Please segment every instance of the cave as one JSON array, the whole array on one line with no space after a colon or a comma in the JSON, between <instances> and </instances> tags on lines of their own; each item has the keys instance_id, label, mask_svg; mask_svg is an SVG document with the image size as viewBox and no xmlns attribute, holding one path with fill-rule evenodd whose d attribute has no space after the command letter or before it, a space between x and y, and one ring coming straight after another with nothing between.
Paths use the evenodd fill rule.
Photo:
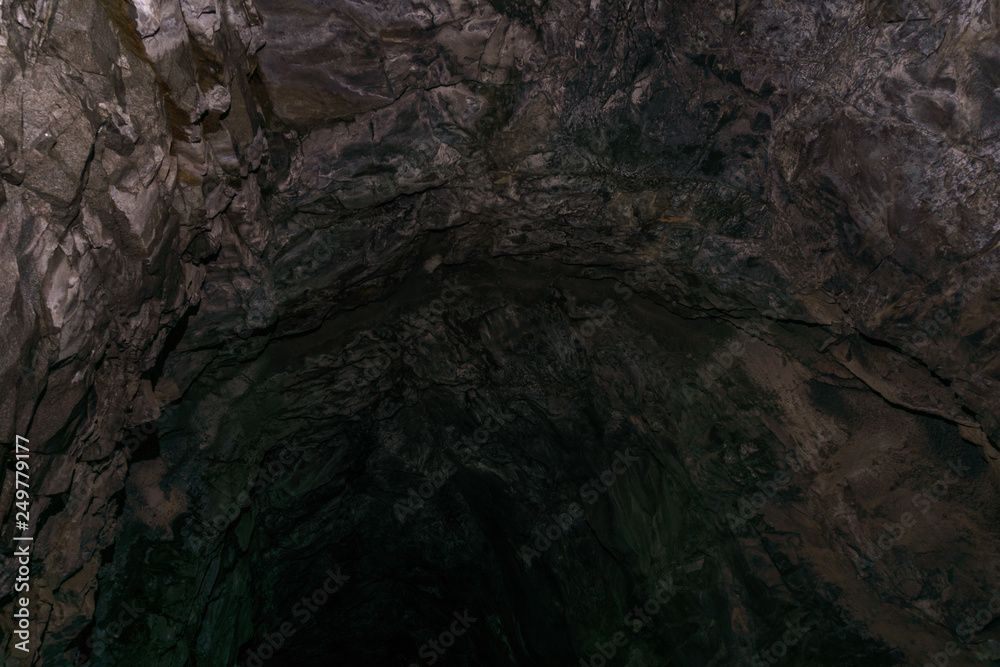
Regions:
<instances>
[{"instance_id":1,"label":"cave","mask_svg":"<svg viewBox=\"0 0 1000 667\"><path fill-rule=\"evenodd\" d=\"M11 0L0 7L0 428L2 439L0 611L4 664L56 667L466 666L622 667L1000 665L1000 37L1000 3L977 0L707 0L699 4L667 0Z\"/></svg>"}]
</instances>

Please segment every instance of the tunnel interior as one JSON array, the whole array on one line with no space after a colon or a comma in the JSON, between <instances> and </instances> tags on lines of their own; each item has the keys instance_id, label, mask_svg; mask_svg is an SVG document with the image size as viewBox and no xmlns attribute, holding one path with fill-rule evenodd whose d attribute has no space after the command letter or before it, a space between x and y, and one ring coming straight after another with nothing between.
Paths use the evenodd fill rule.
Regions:
<instances>
[{"instance_id":1,"label":"tunnel interior","mask_svg":"<svg viewBox=\"0 0 1000 667\"><path fill-rule=\"evenodd\" d=\"M995 1L779 0L490 0L12 0L0 7L0 457L0 561L0 626L9 665L94 667L431 666L1000 665L1000 290L1000 9ZM30 602L21 604L14 538L31 534ZM30 442L30 499L15 496L15 443ZM17 608L29 608L33 650L17 653Z\"/></svg>"},{"instance_id":2,"label":"tunnel interior","mask_svg":"<svg viewBox=\"0 0 1000 667\"><path fill-rule=\"evenodd\" d=\"M811 630L787 650L790 664L899 664L899 652L859 630L840 605L856 591L859 565L881 559L863 545L842 545L836 566L801 553L839 551L833 537L847 532L832 503L835 477L862 481L893 450L918 448L930 459L975 461L973 475L987 473L976 446L962 439L953 423L899 408L823 358L828 332L797 320L780 295L770 295L775 308L746 318L688 307L657 296L665 274L654 266L625 270L569 266L543 258L443 262L455 240L434 234L397 285L310 330L275 336L263 350L236 338L155 422L160 457L131 465L154 475L131 485L108 590L117 598L141 597L163 613L160 634L134 633L118 655L148 656L152 649L224 652L224 661L277 658L283 664L322 665L333 655L352 664L565 665L618 657L625 664L716 665L747 647L779 644L792 625ZM933 485L935 471L916 465L882 484ZM844 501L878 507L871 487L847 485ZM185 504L171 502L176 489L193 489ZM905 572L895 571L892 586L910 585ZM995 491L984 493L984 508L995 502ZM972 516L985 530L990 519Z\"/></svg>"}]
</instances>

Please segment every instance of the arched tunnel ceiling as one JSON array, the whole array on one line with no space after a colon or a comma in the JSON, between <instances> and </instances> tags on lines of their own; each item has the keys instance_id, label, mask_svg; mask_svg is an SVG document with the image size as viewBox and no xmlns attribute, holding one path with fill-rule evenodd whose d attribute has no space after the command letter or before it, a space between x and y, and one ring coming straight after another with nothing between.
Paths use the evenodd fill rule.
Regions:
<instances>
[{"instance_id":1,"label":"arched tunnel ceiling","mask_svg":"<svg viewBox=\"0 0 1000 667\"><path fill-rule=\"evenodd\" d=\"M589 665L976 665L1000 663L1000 536L998 532L997 131L1000 120L1000 7L986 2L590 1L279 2L275 0L14 0L0 9L0 321L0 426L6 443L0 605L7 663L41 665ZM15 445L18 435L31 441L31 651L18 649Z\"/></svg>"}]
</instances>

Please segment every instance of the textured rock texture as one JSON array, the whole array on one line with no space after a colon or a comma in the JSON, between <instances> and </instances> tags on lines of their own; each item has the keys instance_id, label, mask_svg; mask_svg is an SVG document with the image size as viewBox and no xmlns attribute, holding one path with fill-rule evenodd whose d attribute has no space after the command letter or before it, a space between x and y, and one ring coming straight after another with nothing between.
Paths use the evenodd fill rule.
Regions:
<instances>
[{"instance_id":1,"label":"textured rock texture","mask_svg":"<svg viewBox=\"0 0 1000 667\"><path fill-rule=\"evenodd\" d=\"M0 8L0 334L0 430L6 443L23 434L33 443L35 654L10 665L235 665L279 647L271 664L429 665L428 645L464 613L474 618L439 660L454 665L576 665L612 645L615 665L918 665L956 645L948 665L1000 664L1000 625L975 619L1000 585L999 302L1000 6L995 1L719 2L509 0L333 3L267 0L11 0ZM13 472L4 480L0 625L9 637L13 594ZM666 580L669 600L634 614ZM790 642L788 623L810 628Z\"/></svg>"}]
</instances>

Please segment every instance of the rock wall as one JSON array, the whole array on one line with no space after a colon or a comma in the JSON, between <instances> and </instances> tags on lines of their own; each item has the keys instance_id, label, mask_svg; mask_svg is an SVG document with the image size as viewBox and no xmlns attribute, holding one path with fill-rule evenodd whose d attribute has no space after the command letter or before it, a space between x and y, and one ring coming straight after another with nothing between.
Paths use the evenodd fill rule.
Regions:
<instances>
[{"instance_id":1,"label":"rock wall","mask_svg":"<svg viewBox=\"0 0 1000 667\"><path fill-rule=\"evenodd\" d=\"M24 0L0 9L0 298L3 303L0 424L5 442L24 434L33 446L37 664L231 664L246 657L338 565L352 578L279 649L297 664L320 664L331 652L357 664L409 664L425 639L469 606L483 614L446 658L460 664L572 664L614 636L623 615L669 575L673 604L623 649L630 664L750 664L795 621L822 628L795 645L790 664L916 664L957 638L957 624L988 601L998 573L996 526L998 455L996 281L1000 6L984 2L563 2L556 0L370 3ZM536 558L522 551L628 448L643 452L643 466L583 510L586 519ZM401 522L395 505L435 474L450 480ZM2 498L3 544L13 543L13 472L7 471ZM908 510L916 518L889 550L868 548ZM0 570L0 626L9 629L14 568ZM1000 640L988 627L954 661L966 665ZM109 624L137 605L130 629L108 639ZM479 429L488 434L470 450L449 446Z\"/></svg>"}]
</instances>

